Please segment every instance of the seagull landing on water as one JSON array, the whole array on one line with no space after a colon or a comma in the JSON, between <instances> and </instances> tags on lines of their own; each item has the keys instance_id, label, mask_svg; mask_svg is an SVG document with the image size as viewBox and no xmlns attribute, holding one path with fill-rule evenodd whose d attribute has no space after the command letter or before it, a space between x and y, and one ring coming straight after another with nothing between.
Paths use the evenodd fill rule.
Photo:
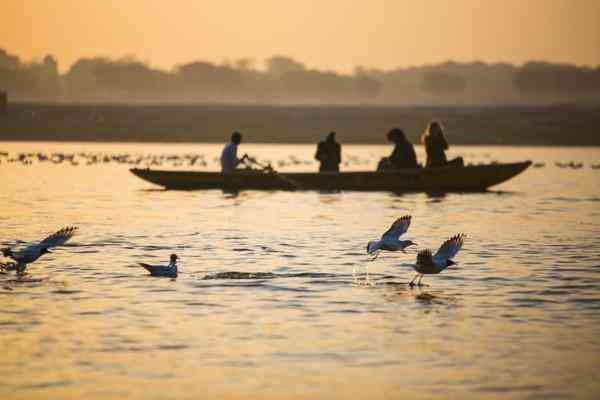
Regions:
<instances>
[{"instance_id":1,"label":"seagull landing on water","mask_svg":"<svg viewBox=\"0 0 600 400\"><path fill-rule=\"evenodd\" d=\"M405 252L405 248L417 244L409 240L399 240L400 236L407 232L411 222L411 215L406 215L397 219L391 226L382 236L380 240L367 242L367 253L370 255L374 255L373 260L376 259L380 251L400 251Z\"/></svg>"},{"instance_id":2,"label":"seagull landing on water","mask_svg":"<svg viewBox=\"0 0 600 400\"><path fill-rule=\"evenodd\" d=\"M24 272L28 264L33 263L43 255L47 253L51 253L48 249L65 244L76 232L78 228L76 227L66 227L47 237L37 244L31 245L17 252L13 252L11 248L5 248L1 250L3 256L10 258L16 262L16 264L9 264L4 267L5 270L16 270L16 272L20 274Z\"/></svg>"},{"instance_id":3,"label":"seagull landing on water","mask_svg":"<svg viewBox=\"0 0 600 400\"><path fill-rule=\"evenodd\" d=\"M421 280L425 274L438 274L449 266L456 264L452 259L454 258L462 247L466 235L462 234L458 234L445 241L440 247L437 252L433 255L429 249L420 251L417 256L417 261L413 268L417 273L408 285L412 287L415 285L415 279L419 278L416 284L417 286L421 286Z\"/></svg>"},{"instance_id":4,"label":"seagull landing on water","mask_svg":"<svg viewBox=\"0 0 600 400\"><path fill-rule=\"evenodd\" d=\"M160 265L151 265L143 263L138 263L143 267L149 272L151 276L176 278L178 275L178 269L177 264L178 256L175 254L171 254L170 258L170 262L168 266Z\"/></svg>"}]
</instances>

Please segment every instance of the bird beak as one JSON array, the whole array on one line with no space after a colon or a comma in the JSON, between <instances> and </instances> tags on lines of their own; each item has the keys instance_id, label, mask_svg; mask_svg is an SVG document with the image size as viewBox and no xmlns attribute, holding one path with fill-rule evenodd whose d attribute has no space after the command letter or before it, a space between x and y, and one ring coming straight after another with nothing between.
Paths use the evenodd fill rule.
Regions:
<instances>
[{"instance_id":1,"label":"bird beak","mask_svg":"<svg viewBox=\"0 0 600 400\"><path fill-rule=\"evenodd\" d=\"M412 243L408 246L417 246L418 244L413 242L414 243Z\"/></svg>"},{"instance_id":2,"label":"bird beak","mask_svg":"<svg viewBox=\"0 0 600 400\"><path fill-rule=\"evenodd\" d=\"M46 249L46 253L52 253L50 250Z\"/></svg>"}]
</instances>

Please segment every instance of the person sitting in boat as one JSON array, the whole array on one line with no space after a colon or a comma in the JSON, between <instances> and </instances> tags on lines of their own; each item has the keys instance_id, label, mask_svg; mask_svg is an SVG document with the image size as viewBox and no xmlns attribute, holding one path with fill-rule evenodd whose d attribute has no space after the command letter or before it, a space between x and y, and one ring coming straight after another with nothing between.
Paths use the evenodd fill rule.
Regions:
<instances>
[{"instance_id":1,"label":"person sitting in boat","mask_svg":"<svg viewBox=\"0 0 600 400\"><path fill-rule=\"evenodd\" d=\"M426 167L453 166L464 166L464 162L462 157L458 157L449 161L447 160L445 152L449 147L440 123L436 121L433 121L429 123L427 128L421 138L422 143L425 147L427 158Z\"/></svg>"},{"instance_id":2,"label":"person sitting in boat","mask_svg":"<svg viewBox=\"0 0 600 400\"><path fill-rule=\"evenodd\" d=\"M419 168L414 147L407 139L405 133L399 128L393 128L388 132L387 137L388 141L393 142L395 145L393 151L389 157L385 157L379 162L378 171L389 170Z\"/></svg>"},{"instance_id":3,"label":"person sitting in boat","mask_svg":"<svg viewBox=\"0 0 600 400\"><path fill-rule=\"evenodd\" d=\"M320 163L319 171L324 172L328 171L335 172L339 172L339 165L341 162L341 148L340 144L336 142L335 137L336 133L331 131L325 140L318 143L317 150L315 157Z\"/></svg>"},{"instance_id":4,"label":"person sitting in boat","mask_svg":"<svg viewBox=\"0 0 600 400\"><path fill-rule=\"evenodd\" d=\"M231 134L231 142L225 146L222 152L220 160L221 164L221 169L222 173L226 173L233 172L238 166L243 161L248 158L248 154L244 154L242 158L238 160L237 154L237 150L238 146L242 141L242 134L236 131Z\"/></svg>"}]
</instances>

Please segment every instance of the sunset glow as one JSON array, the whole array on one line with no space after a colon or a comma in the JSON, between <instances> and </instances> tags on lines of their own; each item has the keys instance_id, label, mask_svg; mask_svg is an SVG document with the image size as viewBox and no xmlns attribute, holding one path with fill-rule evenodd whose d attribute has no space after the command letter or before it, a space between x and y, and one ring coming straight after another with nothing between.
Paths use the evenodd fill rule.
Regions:
<instances>
[{"instance_id":1,"label":"sunset glow","mask_svg":"<svg viewBox=\"0 0 600 400\"><path fill-rule=\"evenodd\" d=\"M387 69L441 62L446 60L523 63L529 60L542 60L594 66L600 64L600 2L593 0L536 0L524 1L512 0L499 2L471 0L451 1L391 1L377 0L355 4L344 0L318 1L310 0L293 2L269 0L248 2L175 0L167 2L156 0L98 1L75 2L70 0L4 0L0 5L0 47L27 60L53 54L60 62L59 69L64 72L79 57L107 56L113 58L134 55L156 67L165 68L198 59L217 63L248 57L261 69L264 59L276 54L284 54L304 62L308 67L350 72L358 65Z\"/></svg>"}]
</instances>

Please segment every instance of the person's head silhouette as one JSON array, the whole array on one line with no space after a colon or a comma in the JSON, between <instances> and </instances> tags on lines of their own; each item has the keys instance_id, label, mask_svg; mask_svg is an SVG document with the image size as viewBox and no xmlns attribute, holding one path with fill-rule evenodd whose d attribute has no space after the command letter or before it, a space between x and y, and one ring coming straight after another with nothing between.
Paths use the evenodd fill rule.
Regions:
<instances>
[{"instance_id":1,"label":"person's head silhouette","mask_svg":"<svg viewBox=\"0 0 600 400\"><path fill-rule=\"evenodd\" d=\"M388 141L395 143L398 143L403 142L407 140L406 137L405 133L399 128L393 128L388 132L387 137Z\"/></svg>"},{"instance_id":2,"label":"person's head silhouette","mask_svg":"<svg viewBox=\"0 0 600 400\"><path fill-rule=\"evenodd\" d=\"M237 145L238 143L239 145L242 141L242 136L240 132L236 131L232 133L231 138L231 142Z\"/></svg>"}]
</instances>

